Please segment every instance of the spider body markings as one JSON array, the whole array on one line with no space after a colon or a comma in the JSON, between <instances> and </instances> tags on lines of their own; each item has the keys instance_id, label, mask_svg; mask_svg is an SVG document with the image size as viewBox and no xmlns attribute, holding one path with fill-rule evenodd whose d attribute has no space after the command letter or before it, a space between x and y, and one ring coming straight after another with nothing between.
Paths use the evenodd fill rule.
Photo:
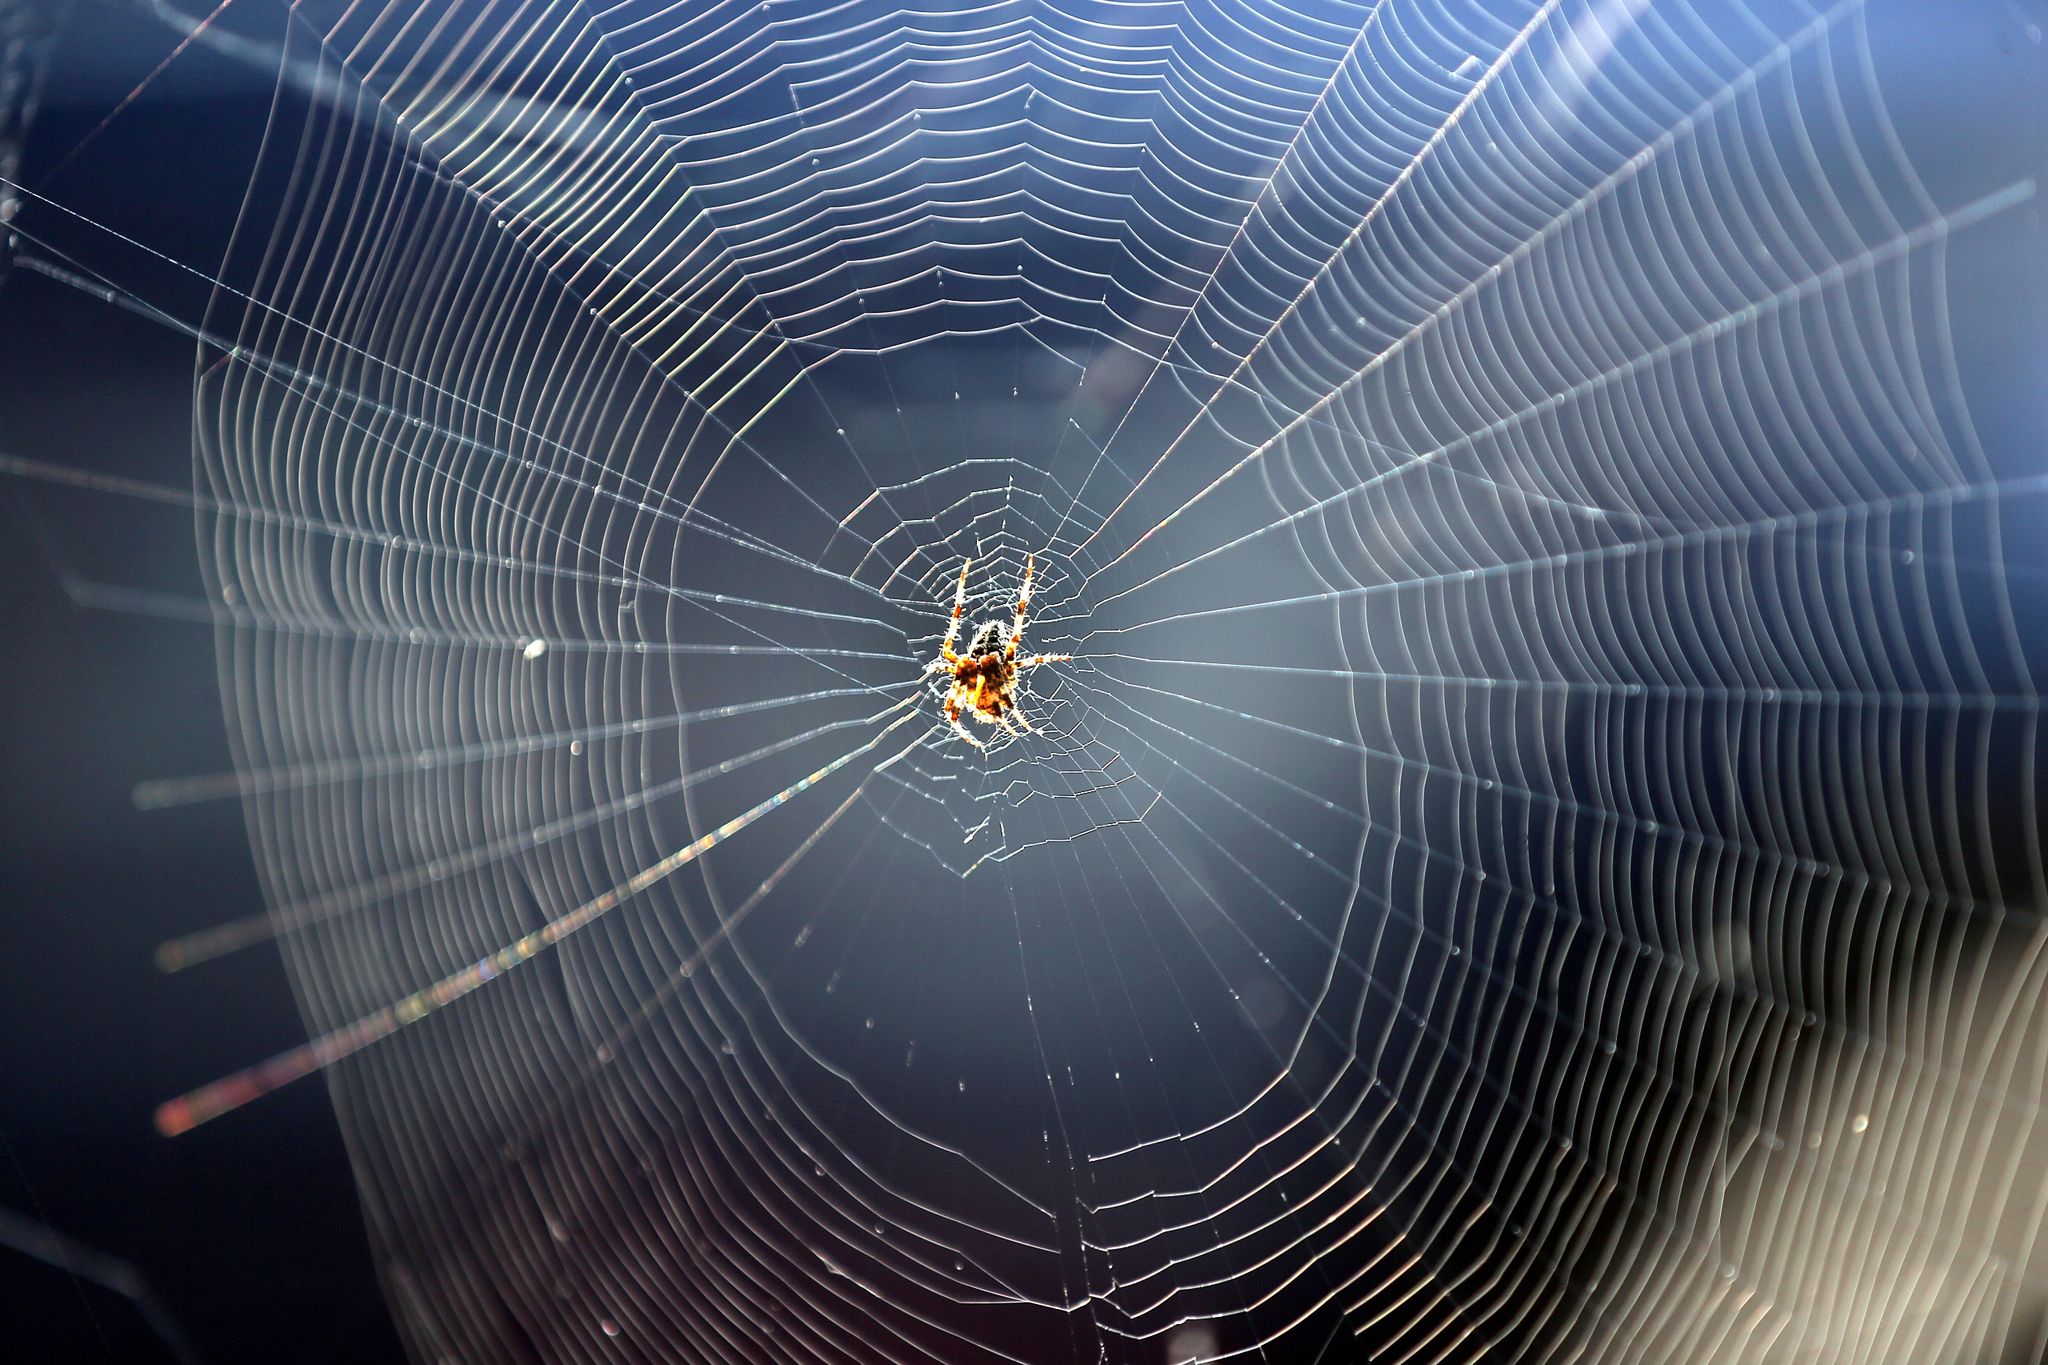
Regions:
<instances>
[{"instance_id":1,"label":"spider body markings","mask_svg":"<svg viewBox=\"0 0 2048 1365\"><path fill-rule=\"evenodd\" d=\"M949 623L938 657L927 666L926 674L950 677L943 702L946 719L958 736L978 749L988 745L961 722L965 715L1017 737L1033 729L1020 712L1015 695L1018 678L1026 671L1045 664L1070 661L1071 654L1040 654L1019 658L1018 651L1024 636L1036 558L1029 555L1011 623L990 620L977 627L965 652L954 650L965 608L971 557L963 560Z\"/></svg>"}]
</instances>

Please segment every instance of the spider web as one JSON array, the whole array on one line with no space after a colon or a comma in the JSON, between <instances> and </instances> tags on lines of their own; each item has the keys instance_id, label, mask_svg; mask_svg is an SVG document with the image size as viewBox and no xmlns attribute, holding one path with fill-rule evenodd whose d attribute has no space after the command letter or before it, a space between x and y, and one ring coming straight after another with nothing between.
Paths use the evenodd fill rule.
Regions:
<instances>
[{"instance_id":1,"label":"spider web","mask_svg":"<svg viewBox=\"0 0 2048 1365\"><path fill-rule=\"evenodd\" d=\"M239 778L272 912L177 947L186 957L277 934L317 1041L170 1110L174 1127L326 1067L401 1326L421 1359L1048 1360L1973 1358L2031 1338L2038 1302L2041 920L2035 666L2005 543L2039 476L1994 465L1965 406L1948 313L1947 253L2032 197L2031 179L1937 195L1884 100L1885 63L1859 5L1548 3L753 3L700 6L304 4L294 8L265 146L203 332L198 506ZM1075 656L1025 675L1026 735L976 751L947 730L929 678L962 560L973 561L966 631L1007 614L1030 555L1039 575L1024 648Z\"/></svg>"}]
</instances>

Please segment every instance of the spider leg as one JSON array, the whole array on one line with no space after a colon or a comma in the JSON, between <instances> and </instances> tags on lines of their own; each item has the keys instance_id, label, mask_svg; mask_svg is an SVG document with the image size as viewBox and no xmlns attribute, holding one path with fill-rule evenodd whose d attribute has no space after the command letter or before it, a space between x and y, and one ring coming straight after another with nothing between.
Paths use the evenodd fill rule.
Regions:
<instances>
[{"instance_id":1,"label":"spider leg","mask_svg":"<svg viewBox=\"0 0 2048 1365\"><path fill-rule=\"evenodd\" d=\"M948 662L958 662L953 648L965 607L969 570L971 566L971 557L964 557L948 627L942 642L942 658Z\"/></svg>"},{"instance_id":2,"label":"spider leg","mask_svg":"<svg viewBox=\"0 0 2048 1365\"><path fill-rule=\"evenodd\" d=\"M1072 661L1074 656L1067 654L1039 654L1017 661L1015 666L1019 670L1027 669L1046 664Z\"/></svg>"},{"instance_id":3,"label":"spider leg","mask_svg":"<svg viewBox=\"0 0 2048 1365\"><path fill-rule=\"evenodd\" d=\"M1035 555L1027 555L1027 563L1014 613L1012 626L1006 645L1006 659L1014 660L1024 633L1035 567Z\"/></svg>"},{"instance_id":4,"label":"spider leg","mask_svg":"<svg viewBox=\"0 0 2048 1365\"><path fill-rule=\"evenodd\" d=\"M945 705L946 718L954 731L963 739L978 748L986 748L983 742L970 733L960 720L961 708L957 702L950 700Z\"/></svg>"},{"instance_id":5,"label":"spider leg","mask_svg":"<svg viewBox=\"0 0 2048 1365\"><path fill-rule=\"evenodd\" d=\"M951 717L952 728L973 747L986 749L986 743L975 735L967 725L961 720L959 712L956 708Z\"/></svg>"}]
</instances>

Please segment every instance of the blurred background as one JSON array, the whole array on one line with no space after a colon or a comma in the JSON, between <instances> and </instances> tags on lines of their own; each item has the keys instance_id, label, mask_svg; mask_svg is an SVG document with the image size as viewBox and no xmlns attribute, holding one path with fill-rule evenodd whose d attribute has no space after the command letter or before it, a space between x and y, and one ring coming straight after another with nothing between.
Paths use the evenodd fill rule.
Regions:
<instances>
[{"instance_id":1,"label":"blurred background","mask_svg":"<svg viewBox=\"0 0 2048 1365\"><path fill-rule=\"evenodd\" d=\"M7 640L0 682L0 1172L0 1313L8 1356L20 1360L401 1360L370 1262L347 1159L324 1090L281 1095L265 1121L169 1143L150 1126L154 1104L304 1034L276 953L251 954L204 978L166 978L152 964L157 944L194 926L246 914L261 903L240 808L229 801L142 812L130 798L139 781L230 769L210 625L175 614L199 583L189 510L14 478L0 480L0 608ZM184 260L218 260L238 206L272 89L264 74L205 45L187 51L102 133L93 132L183 39L176 13L128 3L30 4L0 3L0 104L21 111L37 82L41 99L20 141L19 170L1 169ZM193 344L188 337L31 272L6 269L0 292L0 454L190 488ZM90 1273L68 1273L38 1257L108 1257L153 1294L157 1324ZM90 138L82 155L45 182L52 167ZM141 596L111 601L100 585Z\"/></svg>"}]
</instances>

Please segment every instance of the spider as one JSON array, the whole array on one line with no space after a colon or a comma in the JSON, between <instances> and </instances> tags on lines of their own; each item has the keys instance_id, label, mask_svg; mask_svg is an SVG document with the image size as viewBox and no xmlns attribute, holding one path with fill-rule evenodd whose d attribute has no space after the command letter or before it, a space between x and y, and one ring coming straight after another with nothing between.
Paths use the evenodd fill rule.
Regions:
<instances>
[{"instance_id":1,"label":"spider","mask_svg":"<svg viewBox=\"0 0 2048 1365\"><path fill-rule=\"evenodd\" d=\"M963 560L949 624L938 657L927 666L926 674L951 676L944 698L945 716L956 733L973 746L986 749L987 745L960 722L964 712L1015 737L1031 730L1018 708L1015 696L1016 679L1026 670L1045 664L1070 661L1073 656L1065 654L1038 654L1019 659L1016 654L1023 637L1036 558L1032 555L1027 562L1012 621L1007 627L999 621L986 621L976 629L969 648L963 653L954 649L966 603L970 558Z\"/></svg>"}]
</instances>

